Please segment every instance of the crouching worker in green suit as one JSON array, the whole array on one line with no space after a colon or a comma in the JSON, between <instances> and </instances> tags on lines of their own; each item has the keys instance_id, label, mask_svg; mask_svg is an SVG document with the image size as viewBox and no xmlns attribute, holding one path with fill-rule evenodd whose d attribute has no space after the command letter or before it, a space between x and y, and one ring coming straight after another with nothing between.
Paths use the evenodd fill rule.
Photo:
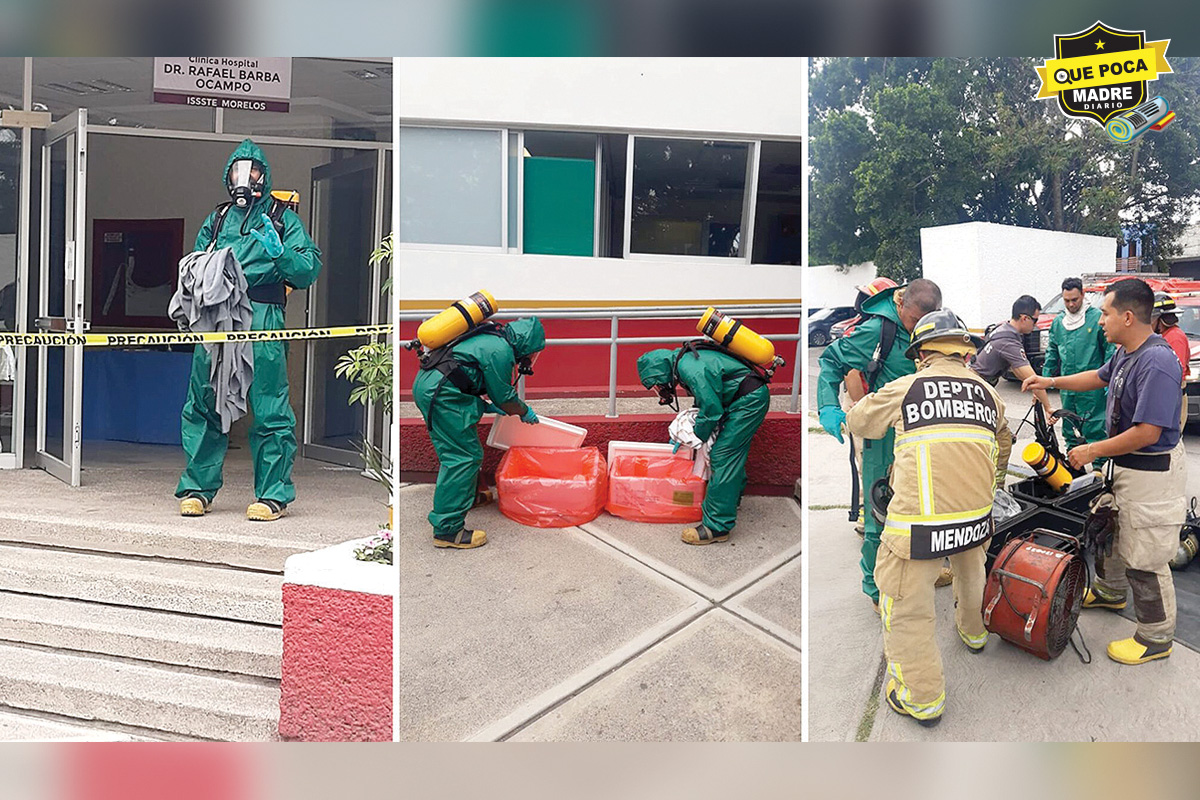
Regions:
<instances>
[{"instance_id":1,"label":"crouching worker in green suit","mask_svg":"<svg viewBox=\"0 0 1200 800\"><path fill-rule=\"evenodd\" d=\"M702 506L702 523L684 530L681 537L684 544L703 545L726 541L736 523L738 506L746 484L745 468L752 438L766 416L771 401L765 378L737 358L718 349L686 346L677 350L657 349L643 354L637 361L638 376L646 389L656 389L663 400L673 402L676 388L682 386L693 398L698 411L694 426L695 439L707 443L715 431L716 438L708 452L711 472Z\"/></svg>"},{"instance_id":2,"label":"crouching worker in green suit","mask_svg":"<svg viewBox=\"0 0 1200 800\"><path fill-rule=\"evenodd\" d=\"M546 343L543 326L535 316L500 325L486 322L457 340L428 354L413 385L414 400L425 420L440 465L435 489L433 509L427 517L433 528L435 547L465 549L483 546L487 541L486 532L465 527L466 514L481 499L476 489L484 452L475 428L485 412L519 416L523 423L538 424L536 413L519 397L516 388L518 374L532 374L532 364Z\"/></svg>"}]
</instances>

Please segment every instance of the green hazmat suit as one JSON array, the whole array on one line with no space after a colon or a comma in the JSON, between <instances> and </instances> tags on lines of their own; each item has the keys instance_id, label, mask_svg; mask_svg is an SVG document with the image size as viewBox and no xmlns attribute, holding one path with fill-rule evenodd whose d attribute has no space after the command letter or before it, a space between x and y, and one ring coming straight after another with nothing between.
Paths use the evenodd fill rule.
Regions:
<instances>
[{"instance_id":1,"label":"green hazmat suit","mask_svg":"<svg viewBox=\"0 0 1200 800\"><path fill-rule=\"evenodd\" d=\"M265 226L261 216L270 207L271 169L262 150L248 138L231 153L221 177L222 185L235 159L254 159L263 165L264 187L261 195L246 210L231 206L216 234L214 250L229 246L240 264L250 287L281 283L302 290L315 282L321 267L321 253L307 233L299 216L290 210L283 212L282 253L273 259L250 231ZM289 402L286 342L253 342L254 377L247 396L253 419L249 432L256 498L288 504L296 498L291 476L296 452L295 417ZM222 469L229 436L222 432L210 378L210 360L204 346L195 346L187 396L182 413L182 444L187 460L175 496L200 495L210 502L222 485ZM285 306L252 301L252 330L276 330L285 328ZM203 223L193 249L206 250L212 241L219 211L214 210Z\"/></svg>"},{"instance_id":2,"label":"green hazmat suit","mask_svg":"<svg viewBox=\"0 0 1200 800\"><path fill-rule=\"evenodd\" d=\"M1042 374L1047 377L1063 376L1098 369L1113 356L1116 347L1107 341L1100 323L1101 311L1090 306L1086 309L1084 324L1072 331L1067 330L1063 324L1064 311L1053 320L1050 328ZM1082 439L1073 425L1064 421L1062 428L1068 449L1107 438L1105 421L1106 407L1106 394L1104 389L1084 392L1060 391L1060 401L1063 409L1077 414L1085 420Z\"/></svg>"},{"instance_id":3,"label":"green hazmat suit","mask_svg":"<svg viewBox=\"0 0 1200 800\"><path fill-rule=\"evenodd\" d=\"M545 347L545 332L539 319L530 317L512 321L503 327L503 336L481 333L464 340L451 349L474 394L464 392L436 369L420 370L413 384L414 401L426 421L439 464L432 511L427 516L436 536L450 537L465 528L466 514L474 504L478 476L484 453L475 428L484 414L483 395L509 415L523 416L529 407L518 397L514 379L517 361L540 351Z\"/></svg>"},{"instance_id":4,"label":"green hazmat suit","mask_svg":"<svg viewBox=\"0 0 1200 800\"><path fill-rule=\"evenodd\" d=\"M830 343L819 357L820 371L817 378L818 408L837 406L839 389L847 373L855 369L865 373L880 340L884 317L891 320L897 325L895 339L869 391L874 391L897 378L916 373L915 362L904 355L911 342L910 333L901 322L894 298L895 288L885 290L866 300L862 306L863 318L850 335ZM894 430L890 429L883 440L863 439L860 495L868 505L864 518L864 536L861 552L862 589L873 601L878 602L879 592L874 579L874 569L882 528L869 509L870 488L878 479L887 479L893 460Z\"/></svg>"},{"instance_id":5,"label":"green hazmat suit","mask_svg":"<svg viewBox=\"0 0 1200 800\"><path fill-rule=\"evenodd\" d=\"M770 404L769 389L763 385L735 400L735 395L744 380L755 372L736 358L718 351L703 349L684 353L678 362L677 373L679 384L691 394L698 409L694 430L698 440L707 441L719 425L720 429L709 452L710 476L702 505L703 524L716 535L731 531L736 524L737 508L746 484L745 468L752 438L764 419ZM656 349L643 354L637 361L639 377L646 388L671 384L672 368L681 350Z\"/></svg>"}]
</instances>

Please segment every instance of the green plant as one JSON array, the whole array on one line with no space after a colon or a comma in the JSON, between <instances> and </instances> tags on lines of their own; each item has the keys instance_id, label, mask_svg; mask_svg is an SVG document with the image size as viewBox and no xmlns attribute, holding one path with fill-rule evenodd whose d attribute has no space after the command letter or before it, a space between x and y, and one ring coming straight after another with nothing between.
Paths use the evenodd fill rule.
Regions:
<instances>
[{"instance_id":1,"label":"green plant","mask_svg":"<svg viewBox=\"0 0 1200 800\"><path fill-rule=\"evenodd\" d=\"M376 536L363 545L355 549L354 554L357 560L379 563L389 565L393 565L393 538L392 531L387 529L381 529Z\"/></svg>"},{"instance_id":2,"label":"green plant","mask_svg":"<svg viewBox=\"0 0 1200 800\"><path fill-rule=\"evenodd\" d=\"M394 356L391 340L380 341L375 340L349 351L340 357L335 367L335 374L357 384L350 394L349 400L350 404L360 403L364 405L379 403L385 412L390 415L392 408L394 377ZM375 266L382 264L391 266L393 237L390 233L370 256L370 265ZM391 285L390 276L384 283L383 292L389 292Z\"/></svg>"},{"instance_id":3,"label":"green plant","mask_svg":"<svg viewBox=\"0 0 1200 800\"><path fill-rule=\"evenodd\" d=\"M335 366L335 375L356 383L348 399L350 405L358 403L365 406L374 403L379 404L385 413L390 415L392 408L394 380L394 356L391 340L374 340L352 350L341 356ZM363 458L366 475L386 488L390 498L392 491L392 465L380 448L367 441L362 441L358 449ZM372 266L391 265L394 239L389 233L372 254L369 261ZM386 295L391 289L391 280L389 276L382 286Z\"/></svg>"}]
</instances>

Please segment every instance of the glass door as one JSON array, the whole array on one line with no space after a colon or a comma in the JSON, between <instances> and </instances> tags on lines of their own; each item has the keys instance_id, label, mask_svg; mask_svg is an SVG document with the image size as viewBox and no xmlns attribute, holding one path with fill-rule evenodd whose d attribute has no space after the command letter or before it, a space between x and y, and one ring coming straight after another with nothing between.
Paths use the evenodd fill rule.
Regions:
<instances>
[{"instance_id":1,"label":"glass door","mask_svg":"<svg viewBox=\"0 0 1200 800\"><path fill-rule=\"evenodd\" d=\"M84 334L88 326L84 318L84 274L85 260L87 109L81 109L50 125L42 148L40 273L37 328L42 331ZM83 346L43 346L39 346L38 379L38 404L35 465L72 486L80 486Z\"/></svg>"},{"instance_id":2,"label":"glass door","mask_svg":"<svg viewBox=\"0 0 1200 800\"><path fill-rule=\"evenodd\" d=\"M371 152L355 154L315 168L312 173L311 233L322 254L323 267L317 283L308 290L308 327L328 327L374 323L380 307L379 269L369 266L370 255L377 244L379 154ZM339 357L369 340L365 337L309 341L307 345L303 456L358 468L364 464L358 448L363 440L379 443L378 422L373 409L348 404L352 383L333 374Z\"/></svg>"}]
</instances>

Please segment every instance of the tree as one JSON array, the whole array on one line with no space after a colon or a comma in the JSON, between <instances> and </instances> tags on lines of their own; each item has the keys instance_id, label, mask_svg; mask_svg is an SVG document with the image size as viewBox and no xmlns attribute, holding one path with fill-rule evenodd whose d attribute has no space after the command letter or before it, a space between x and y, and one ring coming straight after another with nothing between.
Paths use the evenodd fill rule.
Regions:
<instances>
[{"instance_id":1,"label":"tree","mask_svg":"<svg viewBox=\"0 0 1200 800\"><path fill-rule=\"evenodd\" d=\"M1034 58L847 59L813 59L810 80L810 256L813 263L853 264L873 259L881 274L903 280L920 275L920 228L975 220L1107 236L1141 235L1151 262L1178 251L1178 239L1197 211L1200 183L1195 113L1200 110L1200 59L1171 58L1174 71L1149 87L1168 98L1179 119L1163 131L1145 134L1130 145L1117 144L1094 122L1064 117L1053 100L1038 100Z\"/></svg>"}]
</instances>

